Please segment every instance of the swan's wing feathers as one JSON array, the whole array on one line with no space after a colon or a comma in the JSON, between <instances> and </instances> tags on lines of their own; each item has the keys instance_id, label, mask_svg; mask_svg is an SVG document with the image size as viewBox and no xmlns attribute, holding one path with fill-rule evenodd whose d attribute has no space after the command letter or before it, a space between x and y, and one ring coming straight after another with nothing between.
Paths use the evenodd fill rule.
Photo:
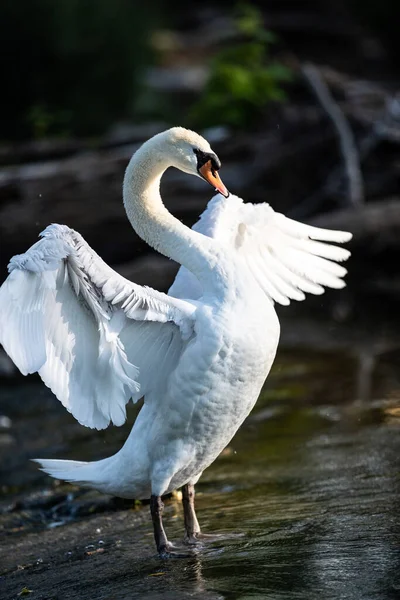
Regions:
<instances>
[{"instance_id":1,"label":"swan's wing feathers","mask_svg":"<svg viewBox=\"0 0 400 600\"><path fill-rule=\"evenodd\" d=\"M309 238L315 240L320 240L338 243L346 243L352 239L352 233L338 230L332 230L320 228L304 224L289 218L279 213L274 212L276 221L284 232L295 237L304 239Z\"/></svg>"},{"instance_id":2,"label":"swan's wing feathers","mask_svg":"<svg viewBox=\"0 0 400 600\"><path fill-rule=\"evenodd\" d=\"M232 243L244 258L260 285L271 299L281 304L289 304L291 300L304 300L305 293L322 294L325 287L340 289L346 285L343 279L347 272L339 263L347 260L350 255L349 250L323 242L345 243L353 237L347 232L326 230L299 223L275 212L268 204L240 204L236 203L236 234L232 238Z\"/></svg>"},{"instance_id":3,"label":"swan's wing feathers","mask_svg":"<svg viewBox=\"0 0 400 600\"><path fill-rule=\"evenodd\" d=\"M78 233L65 226L52 225L43 232L42 238L24 254L12 258L9 265L10 275L0 289L0 342L22 372L26 374L38 371L44 381L79 422L90 427L105 428L110 421L120 426L126 419L125 407L130 398L136 400L166 379L176 363L184 342L192 333L194 306L184 301L176 300L154 290L136 285L120 276L103 262ZM150 346L153 353L146 352Z\"/></svg>"},{"instance_id":4,"label":"swan's wing feathers","mask_svg":"<svg viewBox=\"0 0 400 600\"><path fill-rule=\"evenodd\" d=\"M333 245L348 242L353 236L347 232L322 229L300 223L275 212L268 204L244 204L241 198L231 195L227 199L218 193L210 202L193 229L220 242L230 249L235 249L245 260L248 267L268 297L281 304L288 305L292 299L302 301L305 297L305 293L320 294L324 293L324 287L341 288L345 286L343 279L347 272L345 268L339 264L349 258L350 252L346 249ZM199 298L202 294L201 286L195 277L182 266L170 290L171 294L179 298Z\"/></svg>"},{"instance_id":5,"label":"swan's wing feathers","mask_svg":"<svg viewBox=\"0 0 400 600\"><path fill-rule=\"evenodd\" d=\"M74 245L74 255L71 262L71 266L82 275L78 280L84 286L80 288L83 296L94 310L113 314L117 308L121 308L128 318L143 321L174 322L180 329L184 338L189 337L193 329L193 315L195 307L190 303L170 297L163 293L146 286L140 286L121 276L112 269L93 251L80 234L69 229Z\"/></svg>"}]
</instances>

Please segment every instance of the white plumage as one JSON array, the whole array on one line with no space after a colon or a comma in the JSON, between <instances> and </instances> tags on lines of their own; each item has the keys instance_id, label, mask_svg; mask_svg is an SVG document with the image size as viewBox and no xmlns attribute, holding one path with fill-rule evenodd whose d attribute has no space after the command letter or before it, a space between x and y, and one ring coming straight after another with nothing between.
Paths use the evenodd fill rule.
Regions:
<instances>
[{"instance_id":1,"label":"white plumage","mask_svg":"<svg viewBox=\"0 0 400 600\"><path fill-rule=\"evenodd\" d=\"M205 139L192 132L177 127L152 138L133 156L124 181L124 202L131 224L148 243L182 265L168 295L132 283L108 267L78 233L63 225L51 225L43 232L42 239L22 255L10 259L9 276L0 289L0 342L23 374L38 372L45 383L81 424L100 429L112 424L122 425L126 418L126 403L146 399L125 446L113 457L92 463L55 460L37 460L48 474L125 497L159 496L176 487L196 483L201 474L227 444L253 406L274 359L279 336L279 323L272 304L305 299L305 293L322 294L325 287L342 288L346 270L338 263L348 259L349 251L323 242L344 243L352 237L350 233L318 229L293 221L274 211L268 204L250 205L235 196L216 195L191 231L166 211L159 193L160 177L169 165L195 175L203 174L198 156L209 158L207 180L225 190L214 169L216 158Z\"/></svg>"},{"instance_id":2,"label":"white plumage","mask_svg":"<svg viewBox=\"0 0 400 600\"><path fill-rule=\"evenodd\" d=\"M182 340L191 335L193 306L186 302L173 299L150 288L139 286L123 278L105 264L76 232L63 225L51 225L42 234L43 239L22 255L13 257L9 265L10 275L0 290L0 339L7 352L23 374L37 372L61 402L81 424L99 429L107 427L111 421L116 425L122 425L126 418L125 406L131 397L135 401L142 397L158 379L159 371L151 373L147 363L143 364L143 352L147 346L152 345L152 360L173 344L181 346ZM126 340L130 355L128 359L122 339Z\"/></svg>"},{"instance_id":3,"label":"white plumage","mask_svg":"<svg viewBox=\"0 0 400 600\"><path fill-rule=\"evenodd\" d=\"M319 242L320 240L338 243L345 243L351 239L351 233L322 229L302 224L277 213L267 204L245 204L241 198L231 195L226 199L219 193L210 202L193 229L226 245L227 249L233 249L245 259L247 265L268 297L279 304L288 305L291 299L304 300L305 296L304 292L318 295L324 292L323 286L340 289L346 286L342 279L347 273L346 269L335 263L345 261L351 256L349 250ZM185 267L181 267L169 294L178 297L199 298L203 292L197 280Z\"/></svg>"}]
</instances>

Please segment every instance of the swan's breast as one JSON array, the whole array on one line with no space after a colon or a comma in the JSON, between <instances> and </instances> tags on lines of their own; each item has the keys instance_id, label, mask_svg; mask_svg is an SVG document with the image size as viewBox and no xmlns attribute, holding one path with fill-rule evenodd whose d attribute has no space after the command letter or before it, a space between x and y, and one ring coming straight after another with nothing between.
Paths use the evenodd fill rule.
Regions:
<instances>
[{"instance_id":1,"label":"swan's breast","mask_svg":"<svg viewBox=\"0 0 400 600\"><path fill-rule=\"evenodd\" d=\"M170 478L168 489L172 489L198 477L203 470L210 465L227 445L255 404L274 359L279 336L279 323L272 305L264 303L261 308L258 302L247 298L245 302L234 301L218 307L202 306L198 311L196 323L196 336L189 342L169 380L165 395L150 403L146 427L141 438L152 466L152 481L162 481L158 486L164 490L162 480Z\"/></svg>"},{"instance_id":2,"label":"swan's breast","mask_svg":"<svg viewBox=\"0 0 400 600\"><path fill-rule=\"evenodd\" d=\"M279 335L279 323L272 305L256 315L255 310L250 310L247 301L245 314L240 303L233 302L217 309L206 307L199 312L197 323L196 338L188 347L183 355L176 371L171 378L168 395L170 407L168 419L175 432L183 432L195 444L197 454L217 455L230 440L254 405L274 359ZM180 402L176 402L179 395Z\"/></svg>"}]
</instances>

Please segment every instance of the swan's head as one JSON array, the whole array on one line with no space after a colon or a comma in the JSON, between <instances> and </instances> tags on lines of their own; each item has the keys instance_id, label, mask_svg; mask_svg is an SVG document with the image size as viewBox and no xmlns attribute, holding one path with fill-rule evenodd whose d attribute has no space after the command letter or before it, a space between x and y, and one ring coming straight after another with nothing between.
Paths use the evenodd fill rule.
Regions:
<instances>
[{"instance_id":1,"label":"swan's head","mask_svg":"<svg viewBox=\"0 0 400 600\"><path fill-rule=\"evenodd\" d=\"M171 165L189 174L195 175L200 177L206 181L225 197L229 197L229 193L219 176L218 171L221 167L221 163L218 157L212 150L208 142L198 134L190 130L185 129L181 127L175 127L161 134L164 138L168 149L168 157L171 161Z\"/></svg>"}]
</instances>

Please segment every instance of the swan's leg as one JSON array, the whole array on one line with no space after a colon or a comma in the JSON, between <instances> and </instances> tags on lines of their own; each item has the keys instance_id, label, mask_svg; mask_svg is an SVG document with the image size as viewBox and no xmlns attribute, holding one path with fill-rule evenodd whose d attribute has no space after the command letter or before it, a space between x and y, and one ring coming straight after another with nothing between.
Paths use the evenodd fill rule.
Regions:
<instances>
[{"instance_id":1,"label":"swan's leg","mask_svg":"<svg viewBox=\"0 0 400 600\"><path fill-rule=\"evenodd\" d=\"M193 551L187 552L178 552L174 551L175 546L170 542L168 540L162 522L162 518L164 507L161 496L151 495L150 502L150 507L154 530L155 541L160 558L166 559L167 558L187 558L193 556Z\"/></svg>"},{"instance_id":2,"label":"swan's leg","mask_svg":"<svg viewBox=\"0 0 400 600\"><path fill-rule=\"evenodd\" d=\"M162 557L166 557L168 553L171 548L171 546L167 539L165 531L163 525L162 518L164 507L161 496L151 495L150 502L150 508L153 524L155 541L159 555Z\"/></svg>"},{"instance_id":3,"label":"swan's leg","mask_svg":"<svg viewBox=\"0 0 400 600\"><path fill-rule=\"evenodd\" d=\"M188 544L196 544L201 530L196 515L194 505L195 492L194 485L189 483L182 487L182 499L184 514L184 523L186 531L184 541Z\"/></svg>"},{"instance_id":4,"label":"swan's leg","mask_svg":"<svg viewBox=\"0 0 400 600\"><path fill-rule=\"evenodd\" d=\"M184 512L185 535L184 542L189 545L196 545L206 541L215 541L225 537L218 534L206 534L202 533L196 516L194 504L195 494L194 483L189 483L182 487L182 500Z\"/></svg>"}]
</instances>

